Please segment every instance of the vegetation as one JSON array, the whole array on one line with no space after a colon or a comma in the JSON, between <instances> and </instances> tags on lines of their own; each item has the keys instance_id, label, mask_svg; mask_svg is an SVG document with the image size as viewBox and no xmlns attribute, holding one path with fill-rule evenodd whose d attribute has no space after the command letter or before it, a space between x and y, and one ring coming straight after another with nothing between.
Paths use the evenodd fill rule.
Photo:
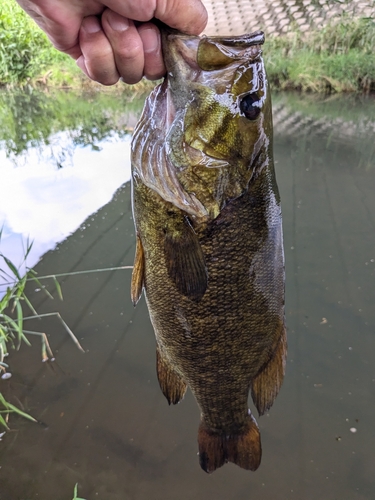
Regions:
<instances>
[{"instance_id":1,"label":"vegetation","mask_svg":"<svg viewBox=\"0 0 375 500\"><path fill-rule=\"evenodd\" d=\"M375 55L373 49L375 42L375 18L355 18L344 14L318 31L313 31L308 34L295 30L286 35L269 37L266 43L264 52L269 76L273 88L321 92L375 91ZM22 85L29 83L42 86L69 87L95 86L80 71L72 59L54 49L44 34L13 0L1 0L0 13L0 85ZM134 89L149 90L154 84L150 82L143 82L137 86L118 85L121 91L134 93Z\"/></svg>"},{"instance_id":2,"label":"vegetation","mask_svg":"<svg viewBox=\"0 0 375 500\"><path fill-rule=\"evenodd\" d=\"M76 484L74 490L74 496L73 500L86 500L80 497L77 497L78 493L78 484Z\"/></svg>"},{"instance_id":3,"label":"vegetation","mask_svg":"<svg viewBox=\"0 0 375 500\"><path fill-rule=\"evenodd\" d=\"M46 79L48 75L54 76L60 84L68 84L74 77L78 78L79 72L73 60L55 50L51 45L46 36L24 12L14 0L1 0L0 13L0 84L22 84L32 79Z\"/></svg>"},{"instance_id":4,"label":"vegetation","mask_svg":"<svg viewBox=\"0 0 375 500\"><path fill-rule=\"evenodd\" d=\"M375 90L375 54L373 48L375 44L375 18L361 18L355 19L344 14L338 20L334 20L320 30L305 34L299 31L292 32L287 36L269 38L264 50L268 74L272 87L283 90L290 89L319 92L338 92L359 91L368 93Z\"/></svg>"},{"instance_id":5,"label":"vegetation","mask_svg":"<svg viewBox=\"0 0 375 500\"><path fill-rule=\"evenodd\" d=\"M49 86L64 88L98 87L103 91L104 87L94 83L84 76L72 58L56 50L52 45L45 34L35 23L19 6L15 0L0 0L0 86L24 85L31 82L35 86ZM133 94L134 90L138 93L147 91L155 85L150 82L144 81L139 84L131 87L123 85L119 86L124 91Z\"/></svg>"},{"instance_id":6,"label":"vegetation","mask_svg":"<svg viewBox=\"0 0 375 500\"><path fill-rule=\"evenodd\" d=\"M38 286L51 298L54 298L41 283L34 270L27 268L24 276L21 276L19 269L4 255L0 251L0 258L4 263L4 267L0 267L0 275L7 285L6 291L0 300L0 378L5 379L11 375L7 371L9 367L5 360L9 353L9 346L14 349L18 350L23 342L30 346L29 336L37 336L41 339L42 347L42 360L45 361L54 359L52 351L49 345L48 339L45 333L33 331L25 329L24 323L28 320L48 316L56 316L79 349L84 351L71 330L58 313L38 314L28 298L25 291L26 283L31 280L35 281ZM0 427L4 427L8 430L8 418L10 413L15 413L32 421L37 422L35 419L15 406L8 402L0 391ZM62 299L61 289L56 277L51 276L54 282L58 296ZM33 245L29 244L25 250L24 263ZM31 316L25 316L25 306L31 311ZM1 230L0 232L0 242L1 240Z\"/></svg>"}]
</instances>

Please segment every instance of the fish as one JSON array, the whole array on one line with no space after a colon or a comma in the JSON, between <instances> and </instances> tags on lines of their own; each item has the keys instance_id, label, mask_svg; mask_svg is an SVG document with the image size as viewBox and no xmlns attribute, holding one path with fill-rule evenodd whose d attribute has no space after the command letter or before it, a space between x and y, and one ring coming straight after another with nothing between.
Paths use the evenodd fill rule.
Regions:
<instances>
[{"instance_id":1,"label":"fish","mask_svg":"<svg viewBox=\"0 0 375 500\"><path fill-rule=\"evenodd\" d=\"M136 249L131 285L131 298L135 306L144 291L156 342L156 370L160 387L169 404L178 404L189 386L202 413L198 433L199 464L209 474L229 461L246 470L255 470L260 466L262 452L260 432L257 422L248 406L249 392L260 416L269 410L278 393L284 378L287 348L284 303L285 274L280 197L275 177L272 144L272 113L270 92L262 56L263 32L230 37L193 36L166 29L162 31L162 47L167 72L163 82L154 89L147 99L132 139L132 200L136 237Z\"/></svg>"}]
</instances>

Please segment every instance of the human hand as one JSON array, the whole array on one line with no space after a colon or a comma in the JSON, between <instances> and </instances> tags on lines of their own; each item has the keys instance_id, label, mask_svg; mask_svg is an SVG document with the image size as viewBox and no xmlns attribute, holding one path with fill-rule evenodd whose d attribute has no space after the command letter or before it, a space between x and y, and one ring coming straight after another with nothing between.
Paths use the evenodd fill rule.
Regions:
<instances>
[{"instance_id":1,"label":"human hand","mask_svg":"<svg viewBox=\"0 0 375 500\"><path fill-rule=\"evenodd\" d=\"M157 27L149 21L155 18L174 28L189 34L199 34L205 27L207 20L207 13L200 0L16 0L46 33L55 47L76 59L78 65L88 77L105 85L115 84L121 77L124 82L131 84L137 83L144 76L149 79L158 79L164 75L165 68L162 56L160 33Z\"/></svg>"}]
</instances>

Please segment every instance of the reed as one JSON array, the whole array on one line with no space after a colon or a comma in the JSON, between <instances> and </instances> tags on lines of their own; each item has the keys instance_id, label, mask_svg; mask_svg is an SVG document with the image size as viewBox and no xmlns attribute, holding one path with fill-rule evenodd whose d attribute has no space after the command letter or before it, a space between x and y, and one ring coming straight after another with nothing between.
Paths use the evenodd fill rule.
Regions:
<instances>
[{"instance_id":1,"label":"reed","mask_svg":"<svg viewBox=\"0 0 375 500\"><path fill-rule=\"evenodd\" d=\"M38 314L26 294L25 289L27 282L31 280L52 299L54 298L43 285L33 269L26 268L26 273L22 276L17 266L6 256L0 251L0 261L4 263L0 269L0 275L5 282L6 290L0 300L0 378L5 379L11 376L6 359L9 355L9 349L19 350L22 343L30 345L29 335L40 337L42 361L54 360L54 356L49 344L46 333L25 329L25 322L32 319L41 319L47 316L55 316L80 350L84 351L78 340L58 312L43 314ZM0 391L0 426L8 430L8 422L10 414L15 413L34 422L38 421L6 400ZM58 297L62 300L62 293L61 288L55 276L48 276L54 283ZM27 243L22 264L25 263L32 247L32 243ZM31 315L25 315L25 308L30 309ZM2 232L0 229L0 243Z\"/></svg>"}]
</instances>

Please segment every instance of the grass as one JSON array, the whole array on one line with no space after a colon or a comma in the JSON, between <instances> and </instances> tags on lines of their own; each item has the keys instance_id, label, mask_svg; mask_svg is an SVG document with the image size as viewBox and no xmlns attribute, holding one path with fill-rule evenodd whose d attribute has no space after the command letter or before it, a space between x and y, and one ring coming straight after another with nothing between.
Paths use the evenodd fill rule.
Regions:
<instances>
[{"instance_id":1,"label":"grass","mask_svg":"<svg viewBox=\"0 0 375 500\"><path fill-rule=\"evenodd\" d=\"M47 335L43 332L38 332L25 329L24 325L25 321L36 319L48 316L53 316L57 317L78 348L84 352L81 346L71 330L61 317L59 313L38 314L27 296L25 291L26 283L31 280L52 299L54 298L42 284L36 273L33 269L27 268L25 275L21 276L17 267L13 264L9 258L0 252L0 256L4 261L6 268L0 268L0 275L7 280L8 286L6 292L0 301L0 372L6 373L8 366L3 360L9 355L8 344L14 349L18 350L23 342L30 346L29 336L39 336L42 344L42 360L45 361L54 359L54 357L48 341ZM50 276L55 285L58 296L62 300L62 295L61 288L55 276ZM25 263L33 244L28 244L25 252L24 261ZM25 316L24 309L25 305L30 311L31 315Z\"/></svg>"},{"instance_id":2,"label":"grass","mask_svg":"<svg viewBox=\"0 0 375 500\"><path fill-rule=\"evenodd\" d=\"M86 500L82 498L77 496L78 494L78 484L76 484L74 490L74 495L73 500Z\"/></svg>"},{"instance_id":3,"label":"grass","mask_svg":"<svg viewBox=\"0 0 375 500\"><path fill-rule=\"evenodd\" d=\"M55 275L44 276L38 277L34 269L26 268L25 276L21 276L18 268L0 251L0 259L3 259L5 265L0 268L0 276L7 281L7 290L0 302L0 378L9 378L8 365L5 360L9 353L8 345L17 351L23 342L30 346L29 335L36 335L40 337L42 344L42 361L53 361L54 357L45 333L25 330L24 322L30 319L40 319L44 317L53 315L57 317L78 348L84 352L76 337L62 318L59 313L38 314L26 294L25 289L27 282L34 281L49 297L54 299L41 282L47 279L53 280L58 297L62 300L62 293L60 285ZM9 428L9 416L15 414L34 423L41 423L21 409L7 401L0 391L0 441ZM124 269L131 269L132 265L113 268L99 269L59 274L58 277L94 272L103 272ZM74 486L73 500L86 500L78 496L78 484ZM27 244L24 257L25 263L33 244ZM24 311L25 305L31 312L31 316L25 316ZM1 241L1 229L0 231L0 243ZM2 433L1 428L5 430Z\"/></svg>"},{"instance_id":4,"label":"grass","mask_svg":"<svg viewBox=\"0 0 375 500\"><path fill-rule=\"evenodd\" d=\"M51 45L46 36L24 12L14 0L1 0L0 13L0 84L22 84L33 78L42 78L51 70L58 81L68 83L70 79L79 74L79 70L75 68L75 62L68 57L55 50Z\"/></svg>"},{"instance_id":5,"label":"grass","mask_svg":"<svg viewBox=\"0 0 375 500\"><path fill-rule=\"evenodd\" d=\"M288 35L268 37L264 52L270 81L274 89L294 89L317 92L375 92L375 22L373 17L365 18L357 18L344 14L317 31L312 31L308 34L292 29ZM54 49L44 34L13 0L1 0L0 11L0 85L22 85L26 83L43 87L77 88L98 86L102 92L105 88L93 83L81 73L72 59ZM155 84L144 80L135 86L121 85L116 86L120 91L129 93L149 91Z\"/></svg>"},{"instance_id":6,"label":"grass","mask_svg":"<svg viewBox=\"0 0 375 500\"><path fill-rule=\"evenodd\" d=\"M291 32L288 36L270 37L266 43L264 51L268 75L272 88L282 90L293 89L316 92L375 92L375 55L373 49L375 45L375 21L372 17L355 19L347 15L343 15L332 21L319 31L313 31L307 34L297 31Z\"/></svg>"},{"instance_id":7,"label":"grass","mask_svg":"<svg viewBox=\"0 0 375 500\"><path fill-rule=\"evenodd\" d=\"M8 365L5 361L9 354L9 347L18 351L23 343L30 346L29 336L38 336L41 341L41 349L42 361L54 360L54 356L49 344L46 333L25 329L24 323L31 319L40 319L47 316L56 316L79 349L84 352L82 347L73 333L58 312L39 315L26 295L25 288L28 281L32 280L53 300L52 296L39 280L47 277L37 278L36 272L32 269L27 268L25 275L21 276L19 270L6 255L0 252L0 257L5 265L0 268L0 274L7 286L6 292L0 300L0 375L2 379L9 378ZM8 403L0 391L0 426L8 430L8 421L10 413L15 413L34 422L38 421L9 402ZM58 296L62 299L61 288L55 276L49 276L48 278L53 280ZM33 244L28 244L25 252L24 261L25 263ZM25 307L30 310L31 315L25 316Z\"/></svg>"},{"instance_id":8,"label":"grass","mask_svg":"<svg viewBox=\"0 0 375 500\"><path fill-rule=\"evenodd\" d=\"M46 333L24 329L24 325L28 320L39 319L52 316L56 317L79 350L85 352L74 334L58 312L38 314L26 294L25 287L28 282L32 281L52 299L54 298L41 282L47 279L53 281L58 297L63 300L61 288L56 276L52 275L38 277L35 271L27 267L24 276L20 276L20 271L7 256L0 252L0 257L4 262L4 266L0 268L0 275L3 279L7 287L6 291L0 300L0 378L5 379L9 377L8 365L5 361L9 354L9 348L19 350L22 343L30 345L29 336L38 336L41 341L41 354L43 362L55 360ZM0 391L0 425L8 429L8 419L10 413L16 413L37 423L35 419L5 400ZM121 267L64 273L57 275L59 277L95 272L104 272L123 269L131 269L133 266L121 266ZM19 267L24 264L32 248L32 244L27 244L23 261ZM25 315L25 307L30 310L31 315ZM0 231L0 243L1 241L1 229Z\"/></svg>"},{"instance_id":9,"label":"grass","mask_svg":"<svg viewBox=\"0 0 375 500\"><path fill-rule=\"evenodd\" d=\"M9 86L30 84L34 86L66 88L87 88L98 87L103 91L105 87L90 81L81 71L71 57L56 50L52 45L45 34L35 23L19 6L15 0L0 0L0 86ZM154 87L155 83L143 81L134 86L118 85L122 90L129 93L139 92L145 92Z\"/></svg>"},{"instance_id":10,"label":"grass","mask_svg":"<svg viewBox=\"0 0 375 500\"><path fill-rule=\"evenodd\" d=\"M0 392L0 426L4 427L7 430L9 430L8 423L9 415L12 413L17 414L22 417L27 419L37 424L37 420L17 407L6 401L3 395Z\"/></svg>"}]
</instances>

